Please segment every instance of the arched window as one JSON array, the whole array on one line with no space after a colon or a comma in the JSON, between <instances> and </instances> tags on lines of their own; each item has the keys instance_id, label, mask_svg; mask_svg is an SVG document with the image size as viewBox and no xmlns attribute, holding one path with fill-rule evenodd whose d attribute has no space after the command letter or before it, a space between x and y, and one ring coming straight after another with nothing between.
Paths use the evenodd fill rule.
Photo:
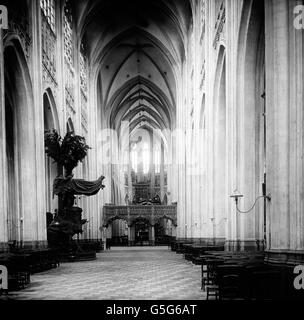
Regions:
<instances>
[{"instance_id":1,"label":"arched window","mask_svg":"<svg viewBox=\"0 0 304 320\"><path fill-rule=\"evenodd\" d=\"M138 154L137 145L135 145L132 147L131 154L131 158L132 168L135 172L136 174L138 171Z\"/></svg>"},{"instance_id":2,"label":"arched window","mask_svg":"<svg viewBox=\"0 0 304 320\"><path fill-rule=\"evenodd\" d=\"M149 148L148 143L144 143L143 150L143 172L144 174L148 174L149 173L150 163L150 152Z\"/></svg>"},{"instance_id":3,"label":"arched window","mask_svg":"<svg viewBox=\"0 0 304 320\"><path fill-rule=\"evenodd\" d=\"M160 173L161 159L160 149L159 146L157 146L155 147L154 156L154 161L155 169L155 173L158 174Z\"/></svg>"},{"instance_id":4,"label":"arched window","mask_svg":"<svg viewBox=\"0 0 304 320\"><path fill-rule=\"evenodd\" d=\"M50 80L56 85L57 84L56 75L56 38L55 5L55 0L40 0L41 12L41 24L42 56L42 60L44 71L47 71L47 75L50 76Z\"/></svg>"}]
</instances>

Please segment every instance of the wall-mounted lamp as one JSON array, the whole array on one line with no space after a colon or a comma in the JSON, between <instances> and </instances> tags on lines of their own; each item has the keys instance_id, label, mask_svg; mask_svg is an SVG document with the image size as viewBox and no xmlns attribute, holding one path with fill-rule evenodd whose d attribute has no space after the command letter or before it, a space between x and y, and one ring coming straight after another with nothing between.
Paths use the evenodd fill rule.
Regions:
<instances>
[{"instance_id":1,"label":"wall-mounted lamp","mask_svg":"<svg viewBox=\"0 0 304 320\"><path fill-rule=\"evenodd\" d=\"M237 190L235 190L233 195L232 195L229 197L234 198L236 204L236 208L239 213L248 213L252 211L257 203L259 199L263 198L264 199L268 199L266 200L271 201L271 195L269 194L267 195L265 194L261 196L257 197L253 205L249 210L245 211L241 211L238 207L238 203L239 199L245 197ZM264 191L263 189L263 193L265 193Z\"/></svg>"}]
</instances>

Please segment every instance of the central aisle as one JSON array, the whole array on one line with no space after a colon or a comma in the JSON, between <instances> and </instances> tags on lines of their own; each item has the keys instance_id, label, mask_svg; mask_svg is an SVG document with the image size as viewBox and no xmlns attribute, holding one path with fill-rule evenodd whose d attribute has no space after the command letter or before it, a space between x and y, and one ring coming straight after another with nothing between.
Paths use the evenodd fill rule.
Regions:
<instances>
[{"instance_id":1,"label":"central aisle","mask_svg":"<svg viewBox=\"0 0 304 320\"><path fill-rule=\"evenodd\" d=\"M59 268L32 276L31 284L26 290L13 294L10 298L26 300L32 299L47 300L68 300L72 299L81 300L87 299L92 300L203 300L205 295L200 289L200 268L185 260L182 256L170 251L167 247L132 247L130 248L114 248L110 251L97 254L97 260L88 262L64 263Z\"/></svg>"}]
</instances>

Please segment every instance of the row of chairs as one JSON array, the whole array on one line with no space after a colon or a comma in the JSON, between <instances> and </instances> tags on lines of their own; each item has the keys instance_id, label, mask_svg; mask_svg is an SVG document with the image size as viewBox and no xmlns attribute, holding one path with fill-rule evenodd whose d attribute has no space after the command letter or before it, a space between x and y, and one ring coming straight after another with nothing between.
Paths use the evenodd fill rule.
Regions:
<instances>
[{"instance_id":1,"label":"row of chairs","mask_svg":"<svg viewBox=\"0 0 304 320\"><path fill-rule=\"evenodd\" d=\"M186 259L190 261L191 260L192 261L199 256L204 253L204 252L209 250L220 251L224 250L224 244L222 243L214 243L214 241L203 240L199 242L194 242L190 240L186 241L176 240L171 242L170 246L172 251L176 252L178 254L183 254Z\"/></svg>"},{"instance_id":2,"label":"row of chairs","mask_svg":"<svg viewBox=\"0 0 304 320\"><path fill-rule=\"evenodd\" d=\"M8 280L8 287L10 291L16 291L24 289L30 284L30 273L28 272L18 272L14 273L9 273Z\"/></svg>"},{"instance_id":3,"label":"row of chairs","mask_svg":"<svg viewBox=\"0 0 304 320\"><path fill-rule=\"evenodd\" d=\"M36 273L41 272L48 270L52 268L57 268L60 264L57 253L53 250L35 250L17 249L12 253L4 253L0 254L0 264L6 266L8 270L8 291L13 291L22 290L30 284L31 279L31 275Z\"/></svg>"},{"instance_id":4,"label":"row of chairs","mask_svg":"<svg viewBox=\"0 0 304 320\"><path fill-rule=\"evenodd\" d=\"M267 300L283 299L300 300L304 300L304 290L296 290L294 285L295 277L293 265L281 264L272 264L265 256L264 252L244 251L239 252L231 251L225 251L222 243L214 244L204 240L197 244L192 241L176 240L171 243L171 250L177 253L183 254L186 259L197 265L201 265L201 289L205 291L208 299L218 299Z\"/></svg>"},{"instance_id":5,"label":"row of chairs","mask_svg":"<svg viewBox=\"0 0 304 320\"><path fill-rule=\"evenodd\" d=\"M226 252L221 255L217 254L214 255L210 254L201 257L202 279L202 290L206 291L208 301L211 297L219 300L226 299L236 299L255 300L259 299L263 300L279 298L279 293L282 292L280 286L282 282L280 270L265 264L263 260L263 255L251 253L228 253Z\"/></svg>"}]
</instances>

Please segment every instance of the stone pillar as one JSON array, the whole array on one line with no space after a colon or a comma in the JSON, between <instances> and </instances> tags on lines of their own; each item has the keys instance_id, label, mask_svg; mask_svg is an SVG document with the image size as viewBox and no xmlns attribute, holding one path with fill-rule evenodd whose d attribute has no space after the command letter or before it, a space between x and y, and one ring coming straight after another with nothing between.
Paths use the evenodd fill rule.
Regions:
<instances>
[{"instance_id":1,"label":"stone pillar","mask_svg":"<svg viewBox=\"0 0 304 320\"><path fill-rule=\"evenodd\" d=\"M182 79L182 74L186 73L186 68L184 63L181 69L181 73L178 79L177 86L177 92L179 93L177 96L177 105L176 128L172 137L175 150L174 155L175 155L174 160L175 164L174 169L175 182L173 186L174 194L175 196L174 201L177 201L177 215L178 223L177 234L177 238L185 238L185 231L186 217L185 213L186 209L186 200L185 193L186 195L185 176L185 145L186 147L185 138L185 121L186 103L185 99L186 91L186 81Z\"/></svg>"},{"instance_id":2,"label":"stone pillar","mask_svg":"<svg viewBox=\"0 0 304 320\"><path fill-rule=\"evenodd\" d=\"M128 245L130 248L131 244L131 226L128 225Z\"/></svg>"},{"instance_id":3,"label":"stone pillar","mask_svg":"<svg viewBox=\"0 0 304 320\"><path fill-rule=\"evenodd\" d=\"M150 246L155 246L155 229L154 225L151 225L149 235L149 240Z\"/></svg>"},{"instance_id":4,"label":"stone pillar","mask_svg":"<svg viewBox=\"0 0 304 320\"><path fill-rule=\"evenodd\" d=\"M131 172L132 170L132 166L131 159L129 159L128 170L128 190L129 200L129 204L132 204L133 202L133 187L132 176ZM130 151L129 154L130 156Z\"/></svg>"},{"instance_id":5,"label":"stone pillar","mask_svg":"<svg viewBox=\"0 0 304 320\"><path fill-rule=\"evenodd\" d=\"M106 249L107 235L107 227L103 226L105 227L102 227L102 242L104 247L104 251Z\"/></svg>"},{"instance_id":6,"label":"stone pillar","mask_svg":"<svg viewBox=\"0 0 304 320\"><path fill-rule=\"evenodd\" d=\"M303 30L297 30L293 24L293 11L298 2L294 0L289 1L285 0L266 1L266 68L266 78L267 84L266 88L267 124L267 192L271 192L271 200L267 206L267 247L270 260L284 260L284 264L290 257L293 262L303 259L304 242L303 237L303 223L304 219L303 208L303 94L304 90L303 63Z\"/></svg>"},{"instance_id":7,"label":"stone pillar","mask_svg":"<svg viewBox=\"0 0 304 320\"><path fill-rule=\"evenodd\" d=\"M5 115L5 97L4 76L3 43L2 39L3 35L2 29L0 27L0 100L0 161L0 188L3 192L0 192L0 210L1 214L0 233L0 249L3 249L6 245L8 237L7 230L7 183L6 154L6 150Z\"/></svg>"},{"instance_id":8,"label":"stone pillar","mask_svg":"<svg viewBox=\"0 0 304 320\"><path fill-rule=\"evenodd\" d=\"M155 146L153 136L152 137L150 133L150 146L151 144L150 153L150 175L151 179L150 184L150 196L151 198L155 196L155 170L154 147Z\"/></svg>"},{"instance_id":9,"label":"stone pillar","mask_svg":"<svg viewBox=\"0 0 304 320\"><path fill-rule=\"evenodd\" d=\"M162 139L161 144L161 156L160 173L160 196L162 203L164 198L165 192L165 178L164 161L164 143Z\"/></svg>"},{"instance_id":10,"label":"stone pillar","mask_svg":"<svg viewBox=\"0 0 304 320\"><path fill-rule=\"evenodd\" d=\"M266 17L265 21L266 45L266 95L267 117L267 174L268 190L273 198L267 207L267 248L275 250L286 250L290 249L290 215L294 213L290 211L290 188L289 184L290 176L290 143L294 141L289 140L290 134L289 130L294 124L290 122L290 76L290 64L291 54L289 46L289 30L293 23L289 19L288 0L278 0L274 1L266 1L265 11Z\"/></svg>"},{"instance_id":11,"label":"stone pillar","mask_svg":"<svg viewBox=\"0 0 304 320\"><path fill-rule=\"evenodd\" d=\"M134 245L135 239L135 227L134 225L130 226L132 225L127 226L130 228L128 228L129 240L129 246L130 246Z\"/></svg>"},{"instance_id":12,"label":"stone pillar","mask_svg":"<svg viewBox=\"0 0 304 320\"><path fill-rule=\"evenodd\" d=\"M303 148L304 150L303 139L304 134L303 115L304 87L304 29L299 30L292 27L289 19L290 31L288 37L289 42L290 88L290 115L289 126L290 130L289 163L290 168L289 179L289 206L290 216L290 246L291 250L304 251L304 223L303 196L304 188L303 181L304 177L303 164ZM288 2L290 15L288 17L293 16L294 9L301 1L292 0ZM303 16L304 12L302 12L302 23L304 23Z\"/></svg>"},{"instance_id":13,"label":"stone pillar","mask_svg":"<svg viewBox=\"0 0 304 320\"><path fill-rule=\"evenodd\" d=\"M149 234L149 238L150 246L155 246L155 208L153 205L151 208L151 219L150 221L151 225Z\"/></svg>"},{"instance_id":14,"label":"stone pillar","mask_svg":"<svg viewBox=\"0 0 304 320\"><path fill-rule=\"evenodd\" d=\"M33 84L33 94L35 131L35 159L36 165L34 174L36 178L36 212L34 212L33 207L26 213L29 214L34 215L30 224L28 224L26 229L26 216L24 216L25 222L25 237L28 236L35 240L37 244L42 245L47 244L47 233L45 193L46 184L45 179L45 161L44 138L44 110L40 107L43 106L42 83L42 66L41 23L41 17L40 0L31 1L32 21L32 50L33 50L32 54L33 58L31 71ZM33 235L33 222L37 227L37 231ZM29 194L24 202L28 202ZM30 127L33 124L29 123Z\"/></svg>"}]
</instances>

